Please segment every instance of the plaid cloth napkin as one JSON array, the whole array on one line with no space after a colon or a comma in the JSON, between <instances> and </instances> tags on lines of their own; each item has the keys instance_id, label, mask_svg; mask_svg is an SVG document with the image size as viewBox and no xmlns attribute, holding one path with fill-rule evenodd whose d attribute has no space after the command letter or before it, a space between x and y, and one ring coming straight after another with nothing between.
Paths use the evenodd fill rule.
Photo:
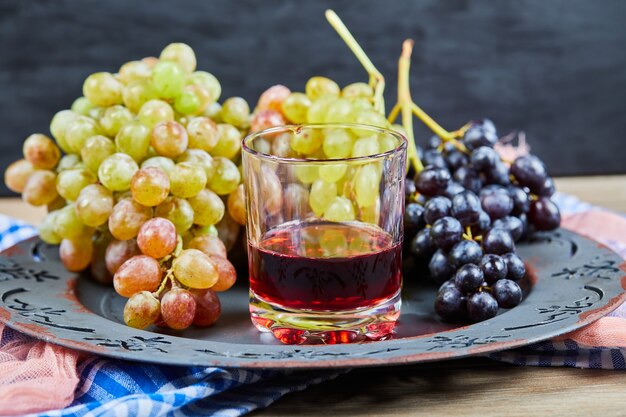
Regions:
<instances>
[{"instance_id":1,"label":"plaid cloth napkin","mask_svg":"<svg viewBox=\"0 0 626 417\"><path fill-rule=\"evenodd\" d=\"M192 367L159 366L109 359L80 353L41 342L0 325L0 415L20 414L62 407L66 408L29 415L36 416L96 416L113 414L117 416L239 416L268 405L287 393L302 390L310 385L331 379L347 371L273 371ZM522 365L583 367L590 368L626 369L626 306L622 306L611 315L585 328L560 339L539 343L520 349L490 354L490 358ZM626 258L626 218L597 209L570 196L558 195L557 199L564 216L566 226L595 238L610 246ZM11 375L3 377L3 366L9 371L7 364L29 364L43 355L29 351L27 355L15 355L12 350L17 346L33 347L37 343L52 351L52 358L70 360L69 375L54 373L54 364L46 363L49 368L42 375L45 381L41 390L33 388L39 382L30 375ZM35 234L36 230L31 226L0 215L0 250ZM594 213L610 224L613 231L622 229L624 233L599 236L584 227L587 222L578 217ZM72 389L63 396L42 401L46 387L57 387L64 383ZM29 390L19 387L12 389L11 385L21 382L20 378L28 384Z\"/></svg>"}]
</instances>

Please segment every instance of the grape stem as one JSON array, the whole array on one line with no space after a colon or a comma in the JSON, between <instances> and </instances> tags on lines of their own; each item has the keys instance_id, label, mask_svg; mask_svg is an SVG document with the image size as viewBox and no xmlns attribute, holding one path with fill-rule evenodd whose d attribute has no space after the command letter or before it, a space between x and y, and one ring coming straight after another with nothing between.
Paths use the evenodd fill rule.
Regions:
<instances>
[{"instance_id":1,"label":"grape stem","mask_svg":"<svg viewBox=\"0 0 626 417\"><path fill-rule=\"evenodd\" d=\"M401 112L402 116L402 123L407 135L408 145L408 161L417 173L421 172L424 167L418 155L413 131L412 106L413 102L410 94L409 81L410 59L413 46L413 41L409 39L403 42L402 52L398 64L398 102L394 107L390 115L390 118L395 113Z\"/></svg>"},{"instance_id":2,"label":"grape stem","mask_svg":"<svg viewBox=\"0 0 626 417\"><path fill-rule=\"evenodd\" d=\"M345 25L336 13L332 9L327 9L325 15L329 23L336 31L353 53L367 72L369 76L369 84L374 90L374 109L385 115L384 93L385 81L383 76L374 65Z\"/></svg>"},{"instance_id":3,"label":"grape stem","mask_svg":"<svg viewBox=\"0 0 626 417\"><path fill-rule=\"evenodd\" d=\"M163 290L165 289L167 282L171 280L173 284L173 273L171 269L168 269L166 275L162 281L159 287L156 292L152 294L157 298L159 298Z\"/></svg>"}]
</instances>

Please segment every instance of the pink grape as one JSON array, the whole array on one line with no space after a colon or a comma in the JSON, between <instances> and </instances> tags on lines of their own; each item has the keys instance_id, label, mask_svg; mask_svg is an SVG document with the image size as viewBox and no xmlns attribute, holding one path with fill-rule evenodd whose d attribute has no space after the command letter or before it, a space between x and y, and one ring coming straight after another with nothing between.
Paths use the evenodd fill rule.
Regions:
<instances>
[{"instance_id":1,"label":"pink grape","mask_svg":"<svg viewBox=\"0 0 626 417\"><path fill-rule=\"evenodd\" d=\"M166 325L175 330L181 330L190 326L193 322L196 312L196 308L197 304L191 292L180 288L174 288L163 295L161 302L161 316Z\"/></svg>"},{"instance_id":2,"label":"pink grape","mask_svg":"<svg viewBox=\"0 0 626 417\"><path fill-rule=\"evenodd\" d=\"M161 282L162 273L158 261L150 257L143 255L136 255L125 262L119 267L114 276L114 287L117 293L125 297L129 297L141 291L155 291Z\"/></svg>"},{"instance_id":3,"label":"pink grape","mask_svg":"<svg viewBox=\"0 0 626 417\"><path fill-rule=\"evenodd\" d=\"M196 326L205 327L213 325L218 319L221 313L221 304L219 299L213 290L195 290L191 292L196 303L196 310L193 322Z\"/></svg>"},{"instance_id":4,"label":"pink grape","mask_svg":"<svg viewBox=\"0 0 626 417\"><path fill-rule=\"evenodd\" d=\"M137 238L137 243L142 253L153 258L158 259L162 258L168 255L176 248L177 240L177 233L174 224L170 221L164 218L156 217L145 222L140 229Z\"/></svg>"},{"instance_id":5,"label":"pink grape","mask_svg":"<svg viewBox=\"0 0 626 417\"><path fill-rule=\"evenodd\" d=\"M115 274L119 267L130 258L141 253L138 247L135 239L131 239L123 241L114 239L108 245L105 252L105 262L107 270L112 274Z\"/></svg>"},{"instance_id":6,"label":"pink grape","mask_svg":"<svg viewBox=\"0 0 626 417\"><path fill-rule=\"evenodd\" d=\"M128 326L139 329L144 329L154 323L159 319L161 307L160 303L149 291L142 291L131 296L127 301L125 305L123 315L124 321Z\"/></svg>"}]
</instances>

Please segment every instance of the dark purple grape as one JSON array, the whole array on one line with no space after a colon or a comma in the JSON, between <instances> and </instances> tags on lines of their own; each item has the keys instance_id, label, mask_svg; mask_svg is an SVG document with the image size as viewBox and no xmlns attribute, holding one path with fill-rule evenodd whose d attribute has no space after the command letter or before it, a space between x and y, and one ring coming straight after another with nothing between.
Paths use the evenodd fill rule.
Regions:
<instances>
[{"instance_id":1,"label":"dark purple grape","mask_svg":"<svg viewBox=\"0 0 626 417\"><path fill-rule=\"evenodd\" d=\"M411 203L406 205L405 209L404 218L404 226L405 230L411 234L424 227L425 225L423 217L424 209L422 205L415 203Z\"/></svg>"},{"instance_id":2,"label":"dark purple grape","mask_svg":"<svg viewBox=\"0 0 626 417\"><path fill-rule=\"evenodd\" d=\"M432 196L440 194L444 192L451 178L449 171L447 169L428 166L426 168L416 175L415 181L417 190L421 193L427 196Z\"/></svg>"},{"instance_id":3,"label":"dark purple grape","mask_svg":"<svg viewBox=\"0 0 626 417\"><path fill-rule=\"evenodd\" d=\"M439 219L434 223L430 229L430 235L434 243L440 248L445 251L449 250L457 243L461 241L463 232L463 228L460 222L455 218L447 216Z\"/></svg>"},{"instance_id":4,"label":"dark purple grape","mask_svg":"<svg viewBox=\"0 0 626 417\"><path fill-rule=\"evenodd\" d=\"M452 215L460 221L462 225L467 226L474 224L479 220L481 209L481 203L479 198L472 191L466 190L456 195L452 200L452 206L451 211Z\"/></svg>"},{"instance_id":5,"label":"dark purple grape","mask_svg":"<svg viewBox=\"0 0 626 417\"><path fill-rule=\"evenodd\" d=\"M531 154L517 157L511 166L510 171L518 183L523 186L528 187L533 192L535 192L541 188L545 181L548 175L544 164L539 158Z\"/></svg>"},{"instance_id":6,"label":"dark purple grape","mask_svg":"<svg viewBox=\"0 0 626 417\"><path fill-rule=\"evenodd\" d=\"M507 189L513 201L513 209L512 213L515 215L528 212L530 207L530 199L528 193L521 188L517 186L511 185Z\"/></svg>"},{"instance_id":7,"label":"dark purple grape","mask_svg":"<svg viewBox=\"0 0 626 417\"><path fill-rule=\"evenodd\" d=\"M472 227L472 233L477 234L475 235L480 235L487 231L490 228L491 224L491 220L488 214L481 209L478 222L474 225Z\"/></svg>"},{"instance_id":8,"label":"dark purple grape","mask_svg":"<svg viewBox=\"0 0 626 417\"><path fill-rule=\"evenodd\" d=\"M486 171L492 169L500 159L500 157L494 149L490 147L485 146L481 146L473 151L470 158L471 163L474 169L481 171Z\"/></svg>"},{"instance_id":9,"label":"dark purple grape","mask_svg":"<svg viewBox=\"0 0 626 417\"><path fill-rule=\"evenodd\" d=\"M434 167L447 169L447 165L443 156L442 153L437 150L433 149L429 149L424 152L422 160L424 166L434 166Z\"/></svg>"},{"instance_id":10,"label":"dark purple grape","mask_svg":"<svg viewBox=\"0 0 626 417\"><path fill-rule=\"evenodd\" d=\"M444 158L448 168L450 171L454 171L462 166L466 165L468 161L468 157L463 153L455 149L453 149L446 154Z\"/></svg>"},{"instance_id":11,"label":"dark purple grape","mask_svg":"<svg viewBox=\"0 0 626 417\"><path fill-rule=\"evenodd\" d=\"M480 198L482 209L489 215L492 220L501 218L507 216L513 210L513 201L506 189L502 188L495 188L488 192L481 192L481 196Z\"/></svg>"},{"instance_id":12,"label":"dark purple grape","mask_svg":"<svg viewBox=\"0 0 626 417\"><path fill-rule=\"evenodd\" d=\"M460 184L454 181L450 181L446 189L443 194L450 199L454 198L453 197L461 192L465 191L465 188Z\"/></svg>"},{"instance_id":13,"label":"dark purple grape","mask_svg":"<svg viewBox=\"0 0 626 417\"><path fill-rule=\"evenodd\" d=\"M505 186L510 184L509 169L502 161L498 160L491 168L485 171L485 176L488 184L496 184Z\"/></svg>"},{"instance_id":14,"label":"dark purple grape","mask_svg":"<svg viewBox=\"0 0 626 417\"><path fill-rule=\"evenodd\" d=\"M502 228L492 228L483 235L482 243L484 252L501 255L510 252L514 252L515 246L513 239L508 231Z\"/></svg>"},{"instance_id":15,"label":"dark purple grape","mask_svg":"<svg viewBox=\"0 0 626 417\"><path fill-rule=\"evenodd\" d=\"M450 286L439 292L435 300L434 308L436 313L443 319L447 321L465 321L467 316L467 299L458 289L452 286Z\"/></svg>"},{"instance_id":16,"label":"dark purple grape","mask_svg":"<svg viewBox=\"0 0 626 417\"><path fill-rule=\"evenodd\" d=\"M522 298L522 290L516 282L506 279L502 279L495 283L492 289L492 293L494 297L498 303L500 307L505 308L512 308L516 306L521 302Z\"/></svg>"},{"instance_id":17,"label":"dark purple grape","mask_svg":"<svg viewBox=\"0 0 626 417\"><path fill-rule=\"evenodd\" d=\"M472 264L467 264L458 269L454 276L454 282L457 288L459 288L461 292L467 293L472 292L476 290L483 284L484 278L481 268L476 265Z\"/></svg>"},{"instance_id":18,"label":"dark purple grape","mask_svg":"<svg viewBox=\"0 0 626 417\"><path fill-rule=\"evenodd\" d=\"M485 292L477 292L479 293L472 294L467 301L467 308L468 318L473 322L480 322L495 317L498 311L498 303L491 295Z\"/></svg>"},{"instance_id":19,"label":"dark purple grape","mask_svg":"<svg viewBox=\"0 0 626 417\"><path fill-rule=\"evenodd\" d=\"M465 166L459 168L455 171L453 176L454 180L460 184L467 189L477 194L481 189L483 185L482 181L477 171L474 170L469 167Z\"/></svg>"},{"instance_id":20,"label":"dark purple grape","mask_svg":"<svg viewBox=\"0 0 626 417\"><path fill-rule=\"evenodd\" d=\"M423 158L424 150L420 145L416 145L416 152L419 159L422 160ZM409 168L408 176L412 178L415 174L415 171L411 172L412 171L412 167Z\"/></svg>"},{"instance_id":21,"label":"dark purple grape","mask_svg":"<svg viewBox=\"0 0 626 417\"><path fill-rule=\"evenodd\" d=\"M551 197L555 192L556 191L554 182L552 178L548 176L542 185L536 192L537 195L547 197Z\"/></svg>"},{"instance_id":22,"label":"dark purple grape","mask_svg":"<svg viewBox=\"0 0 626 417\"><path fill-rule=\"evenodd\" d=\"M457 269L466 264L478 264L483 256L483 252L481 246L477 242L470 240L463 240L452 247L448 256L448 259L453 268Z\"/></svg>"},{"instance_id":23,"label":"dark purple grape","mask_svg":"<svg viewBox=\"0 0 626 417\"><path fill-rule=\"evenodd\" d=\"M525 275L526 271L525 266L523 262L519 256L513 253L508 253L501 256L507 266L507 274L506 278L513 281L518 281L522 279Z\"/></svg>"},{"instance_id":24,"label":"dark purple grape","mask_svg":"<svg viewBox=\"0 0 626 417\"><path fill-rule=\"evenodd\" d=\"M507 216L493 221L493 227L498 227L503 228L509 231L513 240L517 242L523 235L525 228L523 222L517 217L511 216Z\"/></svg>"},{"instance_id":25,"label":"dark purple grape","mask_svg":"<svg viewBox=\"0 0 626 417\"><path fill-rule=\"evenodd\" d=\"M449 263L446 255L442 250L437 250L433 255L429 263L429 268L430 276L433 281L437 283L442 283L447 280L451 278L454 272L453 268Z\"/></svg>"},{"instance_id":26,"label":"dark purple grape","mask_svg":"<svg viewBox=\"0 0 626 417\"><path fill-rule=\"evenodd\" d=\"M428 142L428 148L432 149L436 149L441 145L442 141L440 137L435 135L431 136Z\"/></svg>"},{"instance_id":27,"label":"dark purple grape","mask_svg":"<svg viewBox=\"0 0 626 417\"><path fill-rule=\"evenodd\" d=\"M528 221L538 230L542 230L544 231L556 229L560 224L561 219L560 212L557 205L547 197L538 197L536 200L532 201L528 215Z\"/></svg>"},{"instance_id":28,"label":"dark purple grape","mask_svg":"<svg viewBox=\"0 0 626 417\"><path fill-rule=\"evenodd\" d=\"M446 289L452 287L456 289L458 289L455 284L454 279L455 278L452 278L442 283L437 292L440 293Z\"/></svg>"},{"instance_id":29,"label":"dark purple grape","mask_svg":"<svg viewBox=\"0 0 626 417\"><path fill-rule=\"evenodd\" d=\"M507 274L507 265L503 258L497 255L493 254L488 254L482 257L480 262L480 266L483 272L485 281L489 284L492 284L501 279L505 278Z\"/></svg>"},{"instance_id":30,"label":"dark purple grape","mask_svg":"<svg viewBox=\"0 0 626 417\"><path fill-rule=\"evenodd\" d=\"M433 255L437 248L432 241L430 237L430 231L426 228L421 230L411 239L410 250L413 255L419 258L426 259Z\"/></svg>"},{"instance_id":31,"label":"dark purple grape","mask_svg":"<svg viewBox=\"0 0 626 417\"><path fill-rule=\"evenodd\" d=\"M415 184L413 180L409 178L405 178L405 195L406 201L409 201L410 197L415 194L417 190Z\"/></svg>"},{"instance_id":32,"label":"dark purple grape","mask_svg":"<svg viewBox=\"0 0 626 417\"><path fill-rule=\"evenodd\" d=\"M451 201L447 198L442 196L432 197L425 205L424 208L424 219L427 224L432 224L440 218L450 215L450 212L452 205Z\"/></svg>"},{"instance_id":33,"label":"dark purple grape","mask_svg":"<svg viewBox=\"0 0 626 417\"><path fill-rule=\"evenodd\" d=\"M495 132L489 129L485 129L482 125L473 125L464 133L463 141L466 146L470 150L474 150L481 146L487 146L492 147L498 142L498 138Z\"/></svg>"},{"instance_id":34,"label":"dark purple grape","mask_svg":"<svg viewBox=\"0 0 626 417\"><path fill-rule=\"evenodd\" d=\"M484 118L485 119L472 120L472 125L480 126L482 128L487 131L490 131L496 134L496 128L494 124L490 119Z\"/></svg>"}]
</instances>

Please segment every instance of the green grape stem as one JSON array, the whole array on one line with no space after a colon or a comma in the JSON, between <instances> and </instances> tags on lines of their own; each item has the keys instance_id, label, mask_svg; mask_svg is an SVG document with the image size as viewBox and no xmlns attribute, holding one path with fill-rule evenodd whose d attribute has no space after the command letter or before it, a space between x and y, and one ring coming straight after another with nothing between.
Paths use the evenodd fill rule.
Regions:
<instances>
[{"instance_id":1,"label":"green grape stem","mask_svg":"<svg viewBox=\"0 0 626 417\"><path fill-rule=\"evenodd\" d=\"M412 106L413 102L410 94L409 81L410 57L412 52L413 44L413 40L404 40L402 51L398 65L398 102L394 109L399 108L402 115L402 123L407 135L408 145L408 158L409 162L413 167L417 173L421 172L424 167L418 155L413 132Z\"/></svg>"},{"instance_id":2,"label":"green grape stem","mask_svg":"<svg viewBox=\"0 0 626 417\"><path fill-rule=\"evenodd\" d=\"M329 23L336 31L351 50L356 57L367 72L369 76L369 84L374 90L374 108L382 114L385 114L384 94L385 82L383 75L378 70L339 17L333 10L327 8L325 15Z\"/></svg>"}]
</instances>

